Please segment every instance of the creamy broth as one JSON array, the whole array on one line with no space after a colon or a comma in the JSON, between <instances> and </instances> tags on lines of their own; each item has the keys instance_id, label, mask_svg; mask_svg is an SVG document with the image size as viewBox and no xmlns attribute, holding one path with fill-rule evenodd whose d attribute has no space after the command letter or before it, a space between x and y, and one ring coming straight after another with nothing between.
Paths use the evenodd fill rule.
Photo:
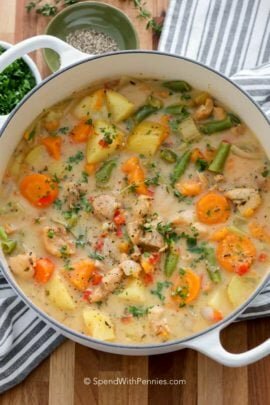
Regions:
<instances>
[{"instance_id":1,"label":"creamy broth","mask_svg":"<svg viewBox=\"0 0 270 405\"><path fill-rule=\"evenodd\" d=\"M9 163L1 186L0 239L10 267L19 285L30 299L45 312L70 328L98 339L131 344L158 342L185 337L208 327L221 320L247 299L266 275L269 264L270 229L268 224L269 206L269 182L270 166L265 153L255 137L238 116L222 105L211 95L192 88L183 81L164 82L124 77L99 84L73 95L68 99L44 112L26 130Z\"/></svg>"}]
</instances>

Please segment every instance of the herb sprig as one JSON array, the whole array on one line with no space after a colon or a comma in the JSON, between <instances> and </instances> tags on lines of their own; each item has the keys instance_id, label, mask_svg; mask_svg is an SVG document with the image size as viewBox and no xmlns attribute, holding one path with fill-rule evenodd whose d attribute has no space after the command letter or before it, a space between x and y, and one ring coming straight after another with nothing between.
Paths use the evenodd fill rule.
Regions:
<instances>
[{"instance_id":1,"label":"herb sprig","mask_svg":"<svg viewBox=\"0 0 270 405\"><path fill-rule=\"evenodd\" d=\"M46 17L50 17L56 15L59 10L60 10L60 6L63 7L77 3L80 0L54 0L53 3L49 3L39 4L42 3L42 0L35 0L27 3L25 7L28 13L29 13L34 10L35 10L37 14L40 14Z\"/></svg>"},{"instance_id":2,"label":"herb sprig","mask_svg":"<svg viewBox=\"0 0 270 405\"><path fill-rule=\"evenodd\" d=\"M146 29L152 29L153 32L159 35L160 35L161 31L162 31L163 25L162 23L158 23L154 17L153 19L151 12L145 7L145 3L142 2L142 0L132 0L135 7L138 11L138 18L140 18L146 20Z\"/></svg>"}]
</instances>

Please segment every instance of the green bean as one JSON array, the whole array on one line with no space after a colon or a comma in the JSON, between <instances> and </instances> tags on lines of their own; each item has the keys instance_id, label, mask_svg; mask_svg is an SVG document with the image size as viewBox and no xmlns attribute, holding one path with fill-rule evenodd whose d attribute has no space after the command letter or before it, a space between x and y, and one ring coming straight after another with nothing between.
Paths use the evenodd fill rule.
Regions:
<instances>
[{"instance_id":1,"label":"green bean","mask_svg":"<svg viewBox=\"0 0 270 405\"><path fill-rule=\"evenodd\" d=\"M8 239L8 237L3 227L1 225L0 227L0 239L3 241L7 241Z\"/></svg>"},{"instance_id":2,"label":"green bean","mask_svg":"<svg viewBox=\"0 0 270 405\"><path fill-rule=\"evenodd\" d=\"M109 182L113 170L116 166L116 161L114 160L109 160L103 163L103 164L96 173L95 175L96 181L98 186L101 186Z\"/></svg>"},{"instance_id":3,"label":"green bean","mask_svg":"<svg viewBox=\"0 0 270 405\"><path fill-rule=\"evenodd\" d=\"M222 173L223 171L224 166L228 157L230 151L231 145L230 143L222 141L219 146L215 156L208 169L210 171L217 173Z\"/></svg>"},{"instance_id":4,"label":"green bean","mask_svg":"<svg viewBox=\"0 0 270 405\"><path fill-rule=\"evenodd\" d=\"M162 100L161 100L157 98L152 95L150 95L147 100L147 105L151 105L153 107L160 109L163 107L163 103Z\"/></svg>"},{"instance_id":5,"label":"green bean","mask_svg":"<svg viewBox=\"0 0 270 405\"><path fill-rule=\"evenodd\" d=\"M171 247L166 256L164 268L165 273L166 277L170 277L176 269L179 258L179 254L177 250L175 248Z\"/></svg>"},{"instance_id":6,"label":"green bean","mask_svg":"<svg viewBox=\"0 0 270 405\"><path fill-rule=\"evenodd\" d=\"M176 115L182 114L184 107L183 105L179 104L174 104L176 105L171 105L166 107L164 110L164 112L169 114Z\"/></svg>"},{"instance_id":7,"label":"green bean","mask_svg":"<svg viewBox=\"0 0 270 405\"><path fill-rule=\"evenodd\" d=\"M241 122L240 118L236 115L232 113L231 113L226 114L230 117L231 121L235 124L241 124Z\"/></svg>"},{"instance_id":8,"label":"green bean","mask_svg":"<svg viewBox=\"0 0 270 405\"><path fill-rule=\"evenodd\" d=\"M5 240L7 241L2 241L1 245L2 245L3 252L6 254L11 254L13 252L17 245L17 242L13 240Z\"/></svg>"},{"instance_id":9,"label":"green bean","mask_svg":"<svg viewBox=\"0 0 270 405\"><path fill-rule=\"evenodd\" d=\"M134 113L133 118L134 122L137 124L138 124L146 118L152 114L158 111L159 109L158 107L154 106L148 104L141 107Z\"/></svg>"},{"instance_id":10,"label":"green bean","mask_svg":"<svg viewBox=\"0 0 270 405\"><path fill-rule=\"evenodd\" d=\"M163 86L173 91L178 92L187 92L191 90L191 86L186 82L181 80L176 80L174 81L168 81L163 83Z\"/></svg>"},{"instance_id":11,"label":"green bean","mask_svg":"<svg viewBox=\"0 0 270 405\"><path fill-rule=\"evenodd\" d=\"M212 281L215 283L219 283L221 280L221 274L219 269L216 269L214 270L207 267L207 272L210 279Z\"/></svg>"},{"instance_id":12,"label":"green bean","mask_svg":"<svg viewBox=\"0 0 270 405\"><path fill-rule=\"evenodd\" d=\"M174 187L175 184L178 180L184 173L187 167L190 160L191 154L191 152L190 151L186 151L180 158L177 162L170 177L171 179L171 183Z\"/></svg>"},{"instance_id":13,"label":"green bean","mask_svg":"<svg viewBox=\"0 0 270 405\"><path fill-rule=\"evenodd\" d=\"M166 161L168 163L172 163L176 162L177 158L177 156L172 150L168 149L162 149L160 152L160 156L162 160Z\"/></svg>"},{"instance_id":14,"label":"green bean","mask_svg":"<svg viewBox=\"0 0 270 405\"><path fill-rule=\"evenodd\" d=\"M221 280L221 274L219 269L217 265L216 256L214 248L210 247L207 247L205 250L205 257L207 264L206 268L209 278L215 283L219 283Z\"/></svg>"},{"instance_id":15,"label":"green bean","mask_svg":"<svg viewBox=\"0 0 270 405\"><path fill-rule=\"evenodd\" d=\"M231 114L228 114L226 118L222 120L216 120L210 121L204 124L199 126L200 131L208 135L228 129L239 123L240 122L236 122L236 117Z\"/></svg>"}]
</instances>

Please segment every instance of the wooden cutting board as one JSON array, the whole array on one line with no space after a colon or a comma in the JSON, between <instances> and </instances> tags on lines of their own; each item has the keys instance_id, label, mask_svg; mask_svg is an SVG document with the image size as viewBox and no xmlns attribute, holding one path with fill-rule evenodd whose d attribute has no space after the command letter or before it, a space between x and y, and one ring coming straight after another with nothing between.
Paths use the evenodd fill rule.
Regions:
<instances>
[{"instance_id":1,"label":"wooden cutting board","mask_svg":"<svg viewBox=\"0 0 270 405\"><path fill-rule=\"evenodd\" d=\"M147 357L132 357L111 355L95 351L69 341L67 341L46 360L21 384L0 397L0 405L112 405L144 405L148 404L163 405L176 404L193 405L265 405L270 402L270 357L250 366L238 369L226 368L191 350L183 350L170 354ZM46 18L26 15L25 6L29 0L0 0L0 39L14 43L31 36L42 33L48 21ZM270 336L270 318L233 324L225 330L222 337L225 347L234 352L240 352L252 348ZM129 0L106 0L127 13L137 27L142 49L152 49L158 43L145 28L145 22L136 18L137 12ZM163 385L126 384L122 385L85 385L84 378L108 380L116 377L148 379L177 380L185 380L185 384ZM156 18L165 14L169 0L146 0L147 7ZM43 62L41 53L37 52L34 57L44 76L49 73Z\"/></svg>"}]
</instances>

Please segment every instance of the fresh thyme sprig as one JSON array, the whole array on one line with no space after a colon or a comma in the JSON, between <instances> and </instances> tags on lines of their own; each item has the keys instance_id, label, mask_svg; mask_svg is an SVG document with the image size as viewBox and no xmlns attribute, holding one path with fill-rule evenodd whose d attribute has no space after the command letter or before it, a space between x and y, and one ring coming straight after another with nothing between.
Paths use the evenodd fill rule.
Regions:
<instances>
[{"instance_id":1,"label":"fresh thyme sprig","mask_svg":"<svg viewBox=\"0 0 270 405\"><path fill-rule=\"evenodd\" d=\"M142 3L142 0L132 0L135 7L138 11L138 18L141 18L146 20L146 28L148 29L152 29L152 31L159 35L161 33L163 26L163 24L162 23L158 23L152 16L151 12L145 7L145 3Z\"/></svg>"},{"instance_id":2,"label":"fresh thyme sprig","mask_svg":"<svg viewBox=\"0 0 270 405\"><path fill-rule=\"evenodd\" d=\"M59 6L66 6L77 3L79 1L77 0L53 0L53 2L41 4L43 0L34 0L26 4L26 9L29 13L33 10L35 10L37 14L40 14L44 16L48 17L56 15L59 10Z\"/></svg>"}]
</instances>

